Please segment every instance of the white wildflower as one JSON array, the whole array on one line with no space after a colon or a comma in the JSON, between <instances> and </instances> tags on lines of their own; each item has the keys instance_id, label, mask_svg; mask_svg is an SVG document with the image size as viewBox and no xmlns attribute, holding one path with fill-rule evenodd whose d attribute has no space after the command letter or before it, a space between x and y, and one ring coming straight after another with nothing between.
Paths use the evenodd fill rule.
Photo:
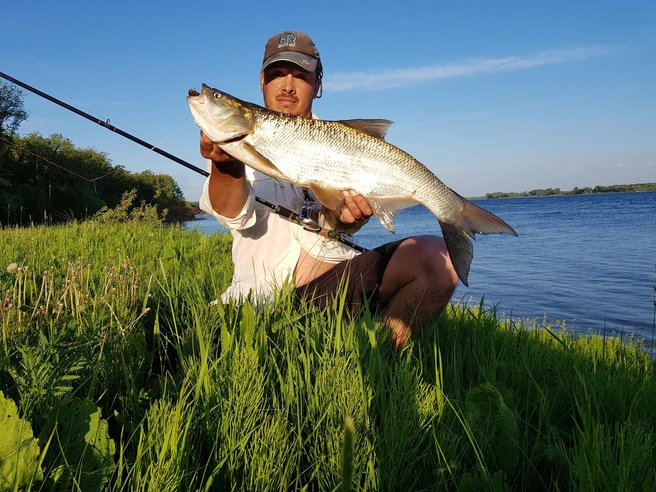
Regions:
<instances>
[{"instance_id":1,"label":"white wildflower","mask_svg":"<svg viewBox=\"0 0 656 492\"><path fill-rule=\"evenodd\" d=\"M17 263L12 263L7 266L7 272L11 274L13 274L17 272L18 271L18 267Z\"/></svg>"}]
</instances>

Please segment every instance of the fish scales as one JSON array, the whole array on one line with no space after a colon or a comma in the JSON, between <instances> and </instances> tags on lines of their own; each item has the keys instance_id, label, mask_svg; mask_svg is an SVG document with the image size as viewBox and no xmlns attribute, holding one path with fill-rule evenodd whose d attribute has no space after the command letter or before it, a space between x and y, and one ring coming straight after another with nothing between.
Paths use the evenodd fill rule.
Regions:
<instances>
[{"instance_id":1,"label":"fish scales","mask_svg":"<svg viewBox=\"0 0 656 492\"><path fill-rule=\"evenodd\" d=\"M434 207L440 214L456 216L462 209L461 199L449 199L449 195L439 188L449 189L431 173L424 165L402 150L381 140L336 122L298 118L271 119L267 113L259 112L253 134L246 138L271 161L282 163L278 167L295 183L308 186L318 176L323 176L322 184L340 189L350 189L370 197L415 194L418 202L428 201L437 188L445 196L444 203L436 203ZM384 174L380 173L381 164L389 167L392 171ZM279 141L285 141L287 145L279 146Z\"/></svg>"},{"instance_id":2,"label":"fish scales","mask_svg":"<svg viewBox=\"0 0 656 492\"><path fill-rule=\"evenodd\" d=\"M384 136L390 123L386 120L363 120L323 121L278 113L238 99L204 85L200 94L191 91L187 100L198 126L224 151L264 174L312 189L319 200L330 209L337 209L343 202L342 190L352 190L365 197L380 222L390 231L394 233L394 217L401 209L420 203L432 212L439 222L452 264L461 281L466 285L473 254L473 245L470 239L479 234L518 234L501 219L470 202L448 187L425 166L405 151L385 141Z\"/></svg>"}]
</instances>

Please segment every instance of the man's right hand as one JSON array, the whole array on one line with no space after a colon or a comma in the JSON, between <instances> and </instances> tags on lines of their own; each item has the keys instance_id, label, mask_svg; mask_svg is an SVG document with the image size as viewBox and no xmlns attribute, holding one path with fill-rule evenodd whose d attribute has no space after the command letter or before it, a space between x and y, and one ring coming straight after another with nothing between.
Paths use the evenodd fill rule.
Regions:
<instances>
[{"instance_id":1,"label":"man's right hand","mask_svg":"<svg viewBox=\"0 0 656 492\"><path fill-rule=\"evenodd\" d=\"M249 186L245 176L245 165L223 151L206 135L201 130L200 147L200 152L203 157L213 161L212 169L210 175L208 190L209 199L213 209L219 214L230 218L235 217L243 208L249 193Z\"/></svg>"},{"instance_id":2,"label":"man's right hand","mask_svg":"<svg viewBox=\"0 0 656 492\"><path fill-rule=\"evenodd\" d=\"M203 157L211 160L218 163L229 161L236 161L233 157L226 153L220 148L201 130L200 133L200 152Z\"/></svg>"}]
</instances>

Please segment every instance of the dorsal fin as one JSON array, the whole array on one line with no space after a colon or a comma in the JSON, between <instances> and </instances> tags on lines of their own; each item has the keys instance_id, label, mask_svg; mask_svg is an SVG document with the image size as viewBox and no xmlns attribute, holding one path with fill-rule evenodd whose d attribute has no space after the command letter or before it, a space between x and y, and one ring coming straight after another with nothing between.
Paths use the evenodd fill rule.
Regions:
<instances>
[{"instance_id":1,"label":"dorsal fin","mask_svg":"<svg viewBox=\"0 0 656 492\"><path fill-rule=\"evenodd\" d=\"M351 120L340 120L337 122L352 128L363 132L371 136L384 140L390 125L394 122L383 119L353 119Z\"/></svg>"}]
</instances>

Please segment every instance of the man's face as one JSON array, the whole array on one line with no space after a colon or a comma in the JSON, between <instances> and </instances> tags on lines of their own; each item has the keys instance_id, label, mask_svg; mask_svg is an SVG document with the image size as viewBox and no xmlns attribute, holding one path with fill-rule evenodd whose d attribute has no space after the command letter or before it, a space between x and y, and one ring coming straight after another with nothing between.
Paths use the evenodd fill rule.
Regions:
<instances>
[{"instance_id":1,"label":"man's face","mask_svg":"<svg viewBox=\"0 0 656 492\"><path fill-rule=\"evenodd\" d=\"M294 115L306 117L310 117L312 112L312 102L319 89L321 82L316 79L316 73L306 71L297 65L289 62L277 62L267 67L260 75L261 88L264 95L264 104L269 109Z\"/></svg>"}]
</instances>

